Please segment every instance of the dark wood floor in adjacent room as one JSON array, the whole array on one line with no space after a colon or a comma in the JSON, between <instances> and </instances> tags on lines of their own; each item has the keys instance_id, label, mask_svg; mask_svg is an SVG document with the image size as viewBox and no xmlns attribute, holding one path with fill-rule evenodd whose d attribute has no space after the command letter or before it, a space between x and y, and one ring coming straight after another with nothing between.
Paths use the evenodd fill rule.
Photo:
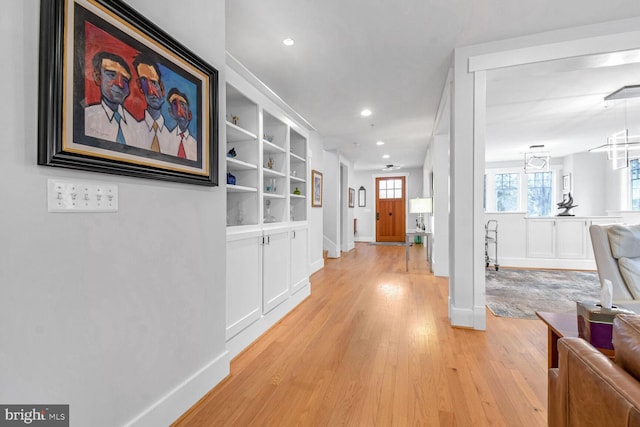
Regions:
<instances>
[{"instance_id":1,"label":"dark wood floor in adjacent room","mask_svg":"<svg viewBox=\"0 0 640 427\"><path fill-rule=\"evenodd\" d=\"M232 426L547 426L547 343L546 328L540 320L497 318L487 311L487 331L478 331L451 327L447 314L448 282L429 273L422 245L411 248L410 272L405 272L405 248L400 246L377 246L359 243L354 250L337 259L327 259L324 269L311 276L312 292L310 297L231 362L231 375L174 423L174 427Z\"/></svg>"}]
</instances>

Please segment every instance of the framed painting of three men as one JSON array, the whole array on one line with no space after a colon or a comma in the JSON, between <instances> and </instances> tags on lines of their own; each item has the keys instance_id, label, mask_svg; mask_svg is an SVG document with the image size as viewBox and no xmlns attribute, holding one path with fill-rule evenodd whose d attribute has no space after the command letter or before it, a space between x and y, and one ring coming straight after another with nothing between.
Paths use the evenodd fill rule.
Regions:
<instances>
[{"instance_id":1,"label":"framed painting of three men","mask_svg":"<svg viewBox=\"0 0 640 427\"><path fill-rule=\"evenodd\" d=\"M38 164L57 166L212 186L218 184L218 74L216 70L124 3L111 0L41 0Z\"/></svg>"}]
</instances>

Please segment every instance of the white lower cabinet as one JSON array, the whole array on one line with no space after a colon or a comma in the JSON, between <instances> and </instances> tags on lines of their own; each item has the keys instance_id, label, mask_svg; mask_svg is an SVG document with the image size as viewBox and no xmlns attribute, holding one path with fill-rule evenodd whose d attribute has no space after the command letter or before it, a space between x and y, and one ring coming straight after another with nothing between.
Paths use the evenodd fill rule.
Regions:
<instances>
[{"instance_id":1,"label":"white lower cabinet","mask_svg":"<svg viewBox=\"0 0 640 427\"><path fill-rule=\"evenodd\" d=\"M290 260L289 253L290 249L289 238L289 229L275 230L265 231L264 235L263 258L263 313L267 313L288 298L290 293L289 282L289 270Z\"/></svg>"},{"instance_id":2,"label":"white lower cabinet","mask_svg":"<svg viewBox=\"0 0 640 427\"><path fill-rule=\"evenodd\" d=\"M618 217L557 217L555 218L527 218L527 257L536 258L581 259L593 259L593 254L589 232L589 226L593 224L606 224L620 222Z\"/></svg>"},{"instance_id":3,"label":"white lower cabinet","mask_svg":"<svg viewBox=\"0 0 640 427\"><path fill-rule=\"evenodd\" d=\"M234 227L233 232L227 234L226 311L226 337L228 349L232 358L273 325L310 294L308 259L308 225L288 225L244 230Z\"/></svg>"},{"instance_id":4,"label":"white lower cabinet","mask_svg":"<svg viewBox=\"0 0 640 427\"><path fill-rule=\"evenodd\" d=\"M534 258L551 258L555 257L555 219L536 219L527 221L526 237L527 247L527 256Z\"/></svg>"},{"instance_id":5,"label":"white lower cabinet","mask_svg":"<svg viewBox=\"0 0 640 427\"><path fill-rule=\"evenodd\" d=\"M291 292L294 293L301 289L309 283L308 242L308 229L306 228L297 227L292 229L290 235L290 239L291 243L290 248L291 252L290 273Z\"/></svg>"},{"instance_id":6,"label":"white lower cabinet","mask_svg":"<svg viewBox=\"0 0 640 427\"><path fill-rule=\"evenodd\" d=\"M581 259L586 257L586 234L588 231L586 219L557 218L555 219L528 219L527 224L527 256L533 258L558 258Z\"/></svg>"},{"instance_id":7,"label":"white lower cabinet","mask_svg":"<svg viewBox=\"0 0 640 427\"><path fill-rule=\"evenodd\" d=\"M556 258L585 258L587 253L586 246L586 236L588 232L588 221L583 219L576 220L559 220L556 229Z\"/></svg>"},{"instance_id":8,"label":"white lower cabinet","mask_svg":"<svg viewBox=\"0 0 640 427\"><path fill-rule=\"evenodd\" d=\"M226 339L228 340L259 319L262 314L262 245L263 234L261 229L252 232L229 235L227 236L226 307Z\"/></svg>"}]
</instances>

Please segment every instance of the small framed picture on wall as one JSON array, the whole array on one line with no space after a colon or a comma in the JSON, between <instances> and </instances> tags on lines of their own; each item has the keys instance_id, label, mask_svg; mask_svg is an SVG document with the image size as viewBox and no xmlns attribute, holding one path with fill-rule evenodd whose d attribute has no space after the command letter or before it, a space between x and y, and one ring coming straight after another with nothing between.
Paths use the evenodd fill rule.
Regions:
<instances>
[{"instance_id":1,"label":"small framed picture on wall","mask_svg":"<svg viewBox=\"0 0 640 427\"><path fill-rule=\"evenodd\" d=\"M566 174L568 175L563 175L563 194L567 194L567 193L571 192L571 174Z\"/></svg>"},{"instance_id":2,"label":"small framed picture on wall","mask_svg":"<svg viewBox=\"0 0 640 427\"><path fill-rule=\"evenodd\" d=\"M312 177L312 202L311 207L322 207L322 200L323 178L323 174L320 172L313 169L311 173Z\"/></svg>"}]
</instances>

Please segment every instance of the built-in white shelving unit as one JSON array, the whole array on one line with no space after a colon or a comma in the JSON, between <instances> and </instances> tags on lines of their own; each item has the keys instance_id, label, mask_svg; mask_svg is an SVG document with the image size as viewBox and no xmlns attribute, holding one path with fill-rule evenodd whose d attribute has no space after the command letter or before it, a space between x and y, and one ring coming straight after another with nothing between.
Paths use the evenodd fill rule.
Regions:
<instances>
[{"instance_id":1,"label":"built-in white shelving unit","mask_svg":"<svg viewBox=\"0 0 640 427\"><path fill-rule=\"evenodd\" d=\"M227 186L227 229L226 324L227 348L232 358L310 294L308 255L309 251L308 210L310 206L309 194L308 131L297 123L289 108L267 90L252 75L227 67L227 102L226 140L228 181Z\"/></svg>"}]
</instances>

